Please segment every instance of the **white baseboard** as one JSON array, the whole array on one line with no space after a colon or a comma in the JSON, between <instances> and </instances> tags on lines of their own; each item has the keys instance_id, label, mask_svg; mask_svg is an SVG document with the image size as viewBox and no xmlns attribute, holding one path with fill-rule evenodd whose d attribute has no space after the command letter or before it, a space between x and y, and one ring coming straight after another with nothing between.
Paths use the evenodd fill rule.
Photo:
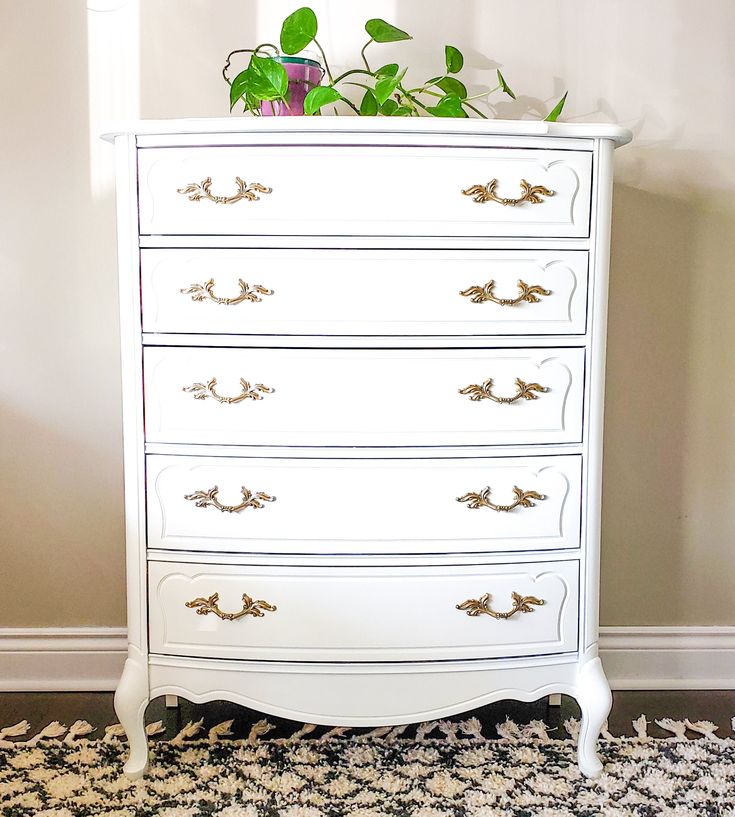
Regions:
<instances>
[{"instance_id":1,"label":"white baseboard","mask_svg":"<svg viewBox=\"0 0 735 817\"><path fill-rule=\"evenodd\" d=\"M0 691L109 691L114 689L120 677L127 652L126 628L91 627L87 628L42 628L0 629Z\"/></svg>"},{"instance_id":2,"label":"white baseboard","mask_svg":"<svg viewBox=\"0 0 735 817\"><path fill-rule=\"evenodd\" d=\"M602 627L600 639L600 652L612 689L735 689L735 627ZM112 691L120 676L126 655L125 628L46 628L0 629L0 691Z\"/></svg>"},{"instance_id":3,"label":"white baseboard","mask_svg":"<svg viewBox=\"0 0 735 817\"><path fill-rule=\"evenodd\" d=\"M613 689L625 690L670 689L735 689L735 626L673 627L652 627L602 627L600 633L600 653L607 676Z\"/></svg>"}]
</instances>

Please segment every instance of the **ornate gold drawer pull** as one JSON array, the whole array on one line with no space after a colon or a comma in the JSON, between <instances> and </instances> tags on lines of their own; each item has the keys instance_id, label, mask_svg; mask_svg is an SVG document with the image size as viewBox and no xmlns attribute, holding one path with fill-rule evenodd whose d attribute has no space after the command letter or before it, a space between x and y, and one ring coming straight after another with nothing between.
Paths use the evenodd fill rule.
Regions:
<instances>
[{"instance_id":1,"label":"ornate gold drawer pull","mask_svg":"<svg viewBox=\"0 0 735 817\"><path fill-rule=\"evenodd\" d=\"M208 299L218 304L227 305L235 305L245 301L254 302L262 302L261 295L268 296L273 295L274 291L258 284L252 286L240 279L237 280L240 288L240 294L233 298L219 297L214 294L213 290L215 283L212 278L204 284L193 284L189 287L179 290L183 294L190 294L194 302L202 302Z\"/></svg>"},{"instance_id":2,"label":"ornate gold drawer pull","mask_svg":"<svg viewBox=\"0 0 735 817\"><path fill-rule=\"evenodd\" d=\"M517 389L517 393L511 397L498 397L492 393L493 379L488 379L480 385L472 384L459 390L460 395L470 395L470 400L477 401L488 399L500 404L509 404L521 399L530 400L536 400L538 395L534 392L546 393L550 388L544 387L537 383L527 383L517 378L515 382Z\"/></svg>"},{"instance_id":3,"label":"ornate gold drawer pull","mask_svg":"<svg viewBox=\"0 0 735 817\"><path fill-rule=\"evenodd\" d=\"M275 389L261 384L256 384L251 387L250 383L240 377L241 393L233 397L227 397L218 394L215 389L217 382L217 378L213 378L206 383L199 382L183 388L182 391L194 394L194 399L203 400L211 397L221 404L236 404L248 399L257 400L263 399L263 394L270 394L275 392Z\"/></svg>"},{"instance_id":4,"label":"ornate gold drawer pull","mask_svg":"<svg viewBox=\"0 0 735 817\"><path fill-rule=\"evenodd\" d=\"M468 616L475 617L485 614L497 620L507 620L517 613L530 613L534 611L531 605L540 606L544 605L545 601L533 596L522 596L514 591L512 593L513 607L510 611L504 612L497 612L490 609L491 595L487 593L482 596L478 599L469 599L460 604L456 605L456 609L466 611Z\"/></svg>"},{"instance_id":5,"label":"ornate gold drawer pull","mask_svg":"<svg viewBox=\"0 0 735 817\"><path fill-rule=\"evenodd\" d=\"M461 192L465 195L472 196L475 203L485 203L492 201L505 206L516 206L527 202L532 204L543 203L541 196L552 197L556 193L541 185L532 185L524 179L519 182L523 195L518 198L502 198L495 193L498 183L498 179L493 179L485 185L477 184Z\"/></svg>"},{"instance_id":6,"label":"ornate gold drawer pull","mask_svg":"<svg viewBox=\"0 0 735 817\"><path fill-rule=\"evenodd\" d=\"M241 491L243 499L238 505L225 505L220 502L217 497L218 491L218 486L214 486L213 488L206 491L197 491L184 497L187 500L195 501L196 507L206 507L211 506L222 512L231 513L237 513L248 508L261 509L265 507L262 503L276 501L276 497L260 492L253 494L243 485Z\"/></svg>"},{"instance_id":7,"label":"ornate gold drawer pull","mask_svg":"<svg viewBox=\"0 0 735 817\"><path fill-rule=\"evenodd\" d=\"M524 301L530 303L536 303L540 302L539 295L544 296L551 295L550 291L538 285L532 285L530 286L520 279L517 285L519 290L519 294L515 299L497 298L494 293L495 282L492 279L483 286L473 286L458 293L462 296L469 297L473 303L477 303L492 302L502 306L515 306Z\"/></svg>"},{"instance_id":8,"label":"ornate gold drawer pull","mask_svg":"<svg viewBox=\"0 0 735 817\"><path fill-rule=\"evenodd\" d=\"M211 193L212 178L207 176L201 183L191 183L176 191L180 194L188 195L189 201L198 201L206 199L218 204L232 204L242 200L255 201L261 199L256 193L270 194L272 189L259 183L246 184L238 175L235 179L238 190L233 196L218 196Z\"/></svg>"},{"instance_id":9,"label":"ornate gold drawer pull","mask_svg":"<svg viewBox=\"0 0 735 817\"><path fill-rule=\"evenodd\" d=\"M200 597L185 603L186 608L195 609L198 615L206 615L212 613L224 621L234 621L246 616L263 617L264 611L273 612L278 608L263 600L254 600L246 594L242 594L243 609L235 613L224 612L218 607L219 596L217 592L208 597Z\"/></svg>"},{"instance_id":10,"label":"ornate gold drawer pull","mask_svg":"<svg viewBox=\"0 0 735 817\"><path fill-rule=\"evenodd\" d=\"M489 486L479 493L473 492L469 492L457 498L456 502L467 503L469 509L477 509L486 507L498 512L509 512L518 507L535 507L535 503L530 500L544 500L546 496L534 491L524 491L515 485L513 491L515 498L514 502L509 505L497 505L490 501L490 496L491 490Z\"/></svg>"}]
</instances>

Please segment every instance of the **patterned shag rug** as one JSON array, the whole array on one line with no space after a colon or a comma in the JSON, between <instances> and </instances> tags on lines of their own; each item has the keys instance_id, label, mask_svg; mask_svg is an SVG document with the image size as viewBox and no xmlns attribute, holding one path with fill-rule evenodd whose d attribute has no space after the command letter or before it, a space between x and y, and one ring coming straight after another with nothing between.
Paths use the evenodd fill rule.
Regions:
<instances>
[{"instance_id":1,"label":"patterned shag rug","mask_svg":"<svg viewBox=\"0 0 735 817\"><path fill-rule=\"evenodd\" d=\"M257 817L637 817L735 817L735 740L716 736L717 727L707 722L655 721L673 737L664 739L648 738L646 718L634 722L637 738L615 738L606 731L599 743L605 771L597 781L583 779L576 768L575 741L580 725L572 719L564 723L569 737L552 739L540 720L520 727L511 721L498 725L499 740L482 737L479 720L434 722L411 728L410 738L405 727L377 729L359 734L337 727L316 738L316 727L307 724L287 739L264 739L271 726L264 720L254 726L247 740L227 740L232 721L217 725L204 736L202 722L190 723L171 741L151 740L151 769L144 778L132 782L121 774L126 747L119 726L108 727L103 739L87 739L95 729L82 720L68 728L55 722L27 740L28 722L0 730L0 815L9 817ZM163 731L160 722L147 728L152 736Z\"/></svg>"}]
</instances>

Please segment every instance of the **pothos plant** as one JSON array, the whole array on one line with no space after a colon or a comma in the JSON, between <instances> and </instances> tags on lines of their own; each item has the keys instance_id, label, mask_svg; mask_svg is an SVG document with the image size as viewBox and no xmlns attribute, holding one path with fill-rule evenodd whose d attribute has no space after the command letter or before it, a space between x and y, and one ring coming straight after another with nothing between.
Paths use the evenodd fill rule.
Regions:
<instances>
[{"instance_id":1,"label":"pothos plant","mask_svg":"<svg viewBox=\"0 0 735 817\"><path fill-rule=\"evenodd\" d=\"M289 104L289 78L281 62L282 55L294 55L311 46L318 50L327 82L310 88L304 100L304 114L318 116L326 105L345 105L358 115L465 117L472 115L489 118L472 103L499 91L515 100L516 96L500 71L496 70L498 86L470 97L465 84L457 77L464 65L464 56L456 46L446 45L444 51L444 72L412 87L405 80L407 69L396 63L388 63L373 69L368 59L367 50L371 45L411 40L411 35L382 19L374 18L365 22L365 30L369 38L360 51L362 65L334 76L322 47L317 39L318 23L315 12L310 7L301 7L283 20L280 37L280 47L271 43L262 43L251 49L239 49L229 54L222 74L230 86L230 111L242 100L247 111L259 116L262 102ZM227 76L231 58L238 53L251 54L248 66L231 80ZM545 119L556 122L563 109L567 96L566 91ZM345 85L362 89L361 101L357 105L346 96Z\"/></svg>"}]
</instances>

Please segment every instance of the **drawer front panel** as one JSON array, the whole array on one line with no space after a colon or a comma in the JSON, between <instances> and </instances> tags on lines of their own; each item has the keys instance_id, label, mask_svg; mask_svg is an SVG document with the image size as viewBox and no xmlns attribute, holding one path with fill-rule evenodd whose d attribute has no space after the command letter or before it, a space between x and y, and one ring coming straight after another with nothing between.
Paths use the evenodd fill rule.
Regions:
<instances>
[{"instance_id":1,"label":"drawer front panel","mask_svg":"<svg viewBox=\"0 0 735 817\"><path fill-rule=\"evenodd\" d=\"M397 661L503 657L570 652L577 649L578 563L564 562L468 568L451 567L405 569L399 572L378 568L339 569L271 568L156 562L149 563L150 648L153 653L214 658L334 661ZM509 618L494 618L488 612L511 614Z\"/></svg>"},{"instance_id":2,"label":"drawer front panel","mask_svg":"<svg viewBox=\"0 0 735 817\"><path fill-rule=\"evenodd\" d=\"M590 233L591 153L582 151L481 148L328 147L280 146L270 147L153 148L139 150L140 226L141 234L270 235L414 235L587 237ZM523 199L516 204L509 203L510 199Z\"/></svg>"},{"instance_id":3,"label":"drawer front panel","mask_svg":"<svg viewBox=\"0 0 735 817\"><path fill-rule=\"evenodd\" d=\"M144 356L146 439L151 442L286 445L415 445L566 443L581 441L585 352L582 348L457 350L342 351L148 347Z\"/></svg>"},{"instance_id":4,"label":"drawer front panel","mask_svg":"<svg viewBox=\"0 0 735 817\"><path fill-rule=\"evenodd\" d=\"M148 548L226 552L359 554L364 553L492 552L578 548L580 537L581 456L499 457L480 459L377 460L282 459L148 455L147 464Z\"/></svg>"},{"instance_id":5,"label":"drawer front panel","mask_svg":"<svg viewBox=\"0 0 735 817\"><path fill-rule=\"evenodd\" d=\"M554 252L550 251L374 251L145 249L141 253L143 331L161 333L355 335L483 335L584 334L585 328L588 253L581 251Z\"/></svg>"}]
</instances>

